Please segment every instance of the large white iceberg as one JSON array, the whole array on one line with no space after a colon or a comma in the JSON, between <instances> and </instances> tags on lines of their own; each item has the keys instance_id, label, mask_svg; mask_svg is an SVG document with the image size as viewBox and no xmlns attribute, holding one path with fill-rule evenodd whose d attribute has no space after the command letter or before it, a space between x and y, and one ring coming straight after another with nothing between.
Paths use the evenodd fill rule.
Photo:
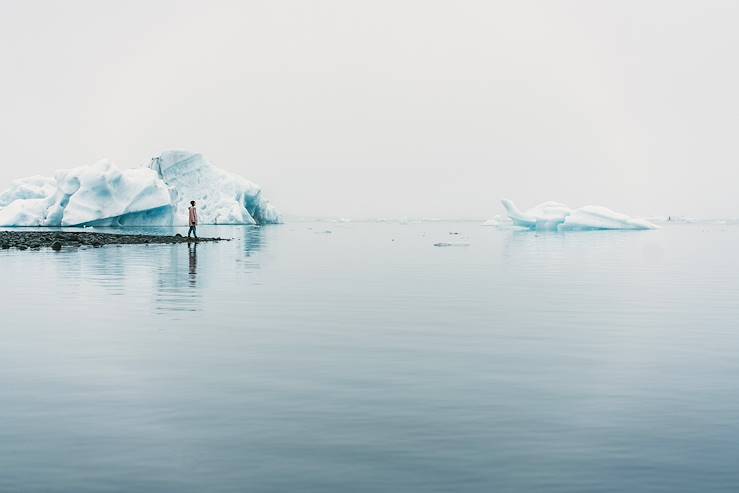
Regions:
<instances>
[{"instance_id":1,"label":"large white iceberg","mask_svg":"<svg viewBox=\"0 0 739 493\"><path fill-rule=\"evenodd\" d=\"M502 203L509 217L515 226L537 230L559 231L576 230L638 230L657 229L656 225L644 219L630 217L624 214L615 212L605 207L590 205L574 209L557 202L544 202L522 213L511 200L503 198Z\"/></svg>"},{"instance_id":2,"label":"large white iceberg","mask_svg":"<svg viewBox=\"0 0 739 493\"><path fill-rule=\"evenodd\" d=\"M198 202L200 222L206 224L263 224L279 222L279 217L273 206L263 197L259 186L237 175L216 168L199 154L182 151L167 151L154 158L148 166L134 169L121 169L105 159L92 165L56 171L55 177L35 176L14 181L9 188L0 194L0 226L78 226L82 225L133 226L187 225L187 208L191 200Z\"/></svg>"}]
</instances>

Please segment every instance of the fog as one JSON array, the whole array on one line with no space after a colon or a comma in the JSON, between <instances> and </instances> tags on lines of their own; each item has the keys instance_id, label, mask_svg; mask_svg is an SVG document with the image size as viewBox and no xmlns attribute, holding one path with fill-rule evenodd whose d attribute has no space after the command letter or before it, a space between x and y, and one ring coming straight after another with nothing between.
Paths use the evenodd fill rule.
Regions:
<instances>
[{"instance_id":1,"label":"fog","mask_svg":"<svg viewBox=\"0 0 739 493\"><path fill-rule=\"evenodd\" d=\"M739 3L732 1L428 1L269 1L242 2L162 1L0 2L0 128L3 152L0 168L0 189L16 178L110 158L123 167L141 166L161 150L173 148L201 152L215 164L260 183L275 205L286 214L313 216L486 218L502 211L498 200L508 196L523 208L551 198L574 206L595 203L635 215L676 214L703 217L739 217L736 189L739 178L739 67L735 61L739 38Z\"/></svg>"}]
</instances>

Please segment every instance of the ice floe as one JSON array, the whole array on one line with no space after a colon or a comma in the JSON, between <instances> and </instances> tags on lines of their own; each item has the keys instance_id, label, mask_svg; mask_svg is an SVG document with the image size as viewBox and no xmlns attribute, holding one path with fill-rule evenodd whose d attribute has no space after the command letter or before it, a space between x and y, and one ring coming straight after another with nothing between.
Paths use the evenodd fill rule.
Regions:
<instances>
[{"instance_id":1,"label":"ice floe","mask_svg":"<svg viewBox=\"0 0 739 493\"><path fill-rule=\"evenodd\" d=\"M503 199L502 203L513 225L534 230L562 231L575 230L638 230L657 229L656 225L645 219L633 218L625 214L615 212L605 207L590 205L573 209L564 204L556 202L544 202L524 212L519 209L511 200Z\"/></svg>"}]
</instances>

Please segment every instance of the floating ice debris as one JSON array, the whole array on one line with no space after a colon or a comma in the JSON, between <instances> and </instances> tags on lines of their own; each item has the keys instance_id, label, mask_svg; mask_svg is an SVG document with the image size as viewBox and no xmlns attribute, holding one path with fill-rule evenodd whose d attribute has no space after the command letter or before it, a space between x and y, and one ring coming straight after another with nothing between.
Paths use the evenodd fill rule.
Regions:
<instances>
[{"instance_id":1,"label":"floating ice debris","mask_svg":"<svg viewBox=\"0 0 739 493\"><path fill-rule=\"evenodd\" d=\"M502 215L497 215L492 218L485 221L480 225L485 226L493 226L512 225L511 221L508 217L500 216Z\"/></svg>"},{"instance_id":2,"label":"floating ice debris","mask_svg":"<svg viewBox=\"0 0 739 493\"><path fill-rule=\"evenodd\" d=\"M437 242L439 243L434 243L433 246L438 247L465 247L470 246L470 243L460 242Z\"/></svg>"},{"instance_id":3,"label":"floating ice debris","mask_svg":"<svg viewBox=\"0 0 739 493\"><path fill-rule=\"evenodd\" d=\"M697 219L689 217L679 216L662 216L660 217L654 217L646 218L651 222L655 223L674 224L691 224L699 222Z\"/></svg>"},{"instance_id":4,"label":"floating ice debris","mask_svg":"<svg viewBox=\"0 0 739 493\"><path fill-rule=\"evenodd\" d=\"M149 166L132 169L120 169L109 161L103 160L91 165L57 171L54 177L35 176L14 181L9 189L0 194L0 225L7 226L153 226L186 225L188 220L187 209L191 200L198 202L200 221L205 224L262 224L279 222L279 216L271 204L263 198L259 186L239 176L214 167L202 155L183 151L167 151L153 159Z\"/></svg>"},{"instance_id":5,"label":"floating ice debris","mask_svg":"<svg viewBox=\"0 0 739 493\"><path fill-rule=\"evenodd\" d=\"M545 202L524 212L520 211L511 200L503 199L502 203L514 225L534 230L564 231L569 230L592 230L615 229L636 230L657 229L656 225L644 219L632 218L624 214L615 212L605 207L591 205L573 209L563 204L555 202Z\"/></svg>"}]
</instances>

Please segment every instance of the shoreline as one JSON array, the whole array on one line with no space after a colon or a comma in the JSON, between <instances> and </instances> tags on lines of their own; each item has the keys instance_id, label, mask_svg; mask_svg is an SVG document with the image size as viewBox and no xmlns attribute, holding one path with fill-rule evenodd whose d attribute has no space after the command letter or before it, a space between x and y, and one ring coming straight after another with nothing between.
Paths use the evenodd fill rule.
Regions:
<instances>
[{"instance_id":1,"label":"shoreline","mask_svg":"<svg viewBox=\"0 0 739 493\"><path fill-rule=\"evenodd\" d=\"M220 237L210 238L202 237L196 240L188 238L178 233L172 236L136 234L124 234L89 232L24 231L0 231L0 249L5 250L13 248L20 250L38 250L42 248L50 248L57 251L64 247L101 247L107 245L134 245L157 244L202 243L208 242L231 241Z\"/></svg>"}]
</instances>

